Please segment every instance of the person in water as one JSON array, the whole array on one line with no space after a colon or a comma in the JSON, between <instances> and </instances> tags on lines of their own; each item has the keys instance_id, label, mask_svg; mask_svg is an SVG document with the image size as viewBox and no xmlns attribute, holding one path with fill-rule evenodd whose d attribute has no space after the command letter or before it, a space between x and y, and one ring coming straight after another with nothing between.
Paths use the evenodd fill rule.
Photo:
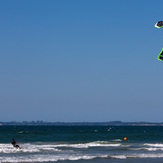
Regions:
<instances>
[{"instance_id":1,"label":"person in water","mask_svg":"<svg viewBox=\"0 0 163 163\"><path fill-rule=\"evenodd\" d=\"M21 149L21 148L18 144L17 146L17 142L13 139L12 138L12 142L11 142L13 146L17 148L18 150L18 148Z\"/></svg>"}]
</instances>

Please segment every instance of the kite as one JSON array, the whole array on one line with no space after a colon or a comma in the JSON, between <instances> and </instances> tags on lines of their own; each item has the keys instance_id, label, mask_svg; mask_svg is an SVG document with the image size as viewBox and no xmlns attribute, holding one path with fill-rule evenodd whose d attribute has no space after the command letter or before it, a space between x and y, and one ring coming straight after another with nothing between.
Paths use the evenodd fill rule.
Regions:
<instances>
[{"instance_id":1,"label":"kite","mask_svg":"<svg viewBox=\"0 0 163 163\"><path fill-rule=\"evenodd\" d=\"M157 28L162 28L163 26L163 21L160 21L156 23L155 26ZM160 53L157 58L158 60L163 61L163 47Z\"/></svg>"},{"instance_id":2,"label":"kite","mask_svg":"<svg viewBox=\"0 0 163 163\"><path fill-rule=\"evenodd\" d=\"M157 58L158 60L163 61L163 47L160 53Z\"/></svg>"},{"instance_id":3,"label":"kite","mask_svg":"<svg viewBox=\"0 0 163 163\"><path fill-rule=\"evenodd\" d=\"M162 28L163 26L163 21L160 21L156 23L155 26L157 28Z\"/></svg>"}]
</instances>

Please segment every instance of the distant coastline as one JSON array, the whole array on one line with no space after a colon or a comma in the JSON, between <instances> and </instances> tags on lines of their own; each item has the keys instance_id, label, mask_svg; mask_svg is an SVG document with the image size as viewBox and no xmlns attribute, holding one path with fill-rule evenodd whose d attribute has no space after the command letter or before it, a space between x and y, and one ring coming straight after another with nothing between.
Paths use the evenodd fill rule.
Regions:
<instances>
[{"instance_id":1,"label":"distant coastline","mask_svg":"<svg viewBox=\"0 0 163 163\"><path fill-rule=\"evenodd\" d=\"M12 122L0 122L0 126L5 126L3 125L7 126L5 125L12 126L14 125L19 126L23 125L30 126L163 126L163 122L141 122L143 121L139 122L124 122L118 121L102 122L52 122L36 121L24 121L20 122L14 121L10 121Z\"/></svg>"}]
</instances>

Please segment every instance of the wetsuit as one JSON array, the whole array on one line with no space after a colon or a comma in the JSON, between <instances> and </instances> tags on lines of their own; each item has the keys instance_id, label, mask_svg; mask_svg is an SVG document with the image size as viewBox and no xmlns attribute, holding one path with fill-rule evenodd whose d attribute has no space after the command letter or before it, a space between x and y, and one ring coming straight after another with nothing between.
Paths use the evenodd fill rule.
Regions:
<instances>
[{"instance_id":1,"label":"wetsuit","mask_svg":"<svg viewBox=\"0 0 163 163\"><path fill-rule=\"evenodd\" d=\"M11 142L14 147L19 148L20 148L19 145L17 145L15 140L13 139L12 138L12 142Z\"/></svg>"}]
</instances>

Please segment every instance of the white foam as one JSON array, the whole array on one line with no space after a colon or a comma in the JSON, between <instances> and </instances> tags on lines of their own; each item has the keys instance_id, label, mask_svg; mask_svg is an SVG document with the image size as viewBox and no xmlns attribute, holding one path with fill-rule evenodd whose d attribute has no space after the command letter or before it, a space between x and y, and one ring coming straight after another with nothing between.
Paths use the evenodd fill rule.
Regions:
<instances>
[{"instance_id":1,"label":"white foam","mask_svg":"<svg viewBox=\"0 0 163 163\"><path fill-rule=\"evenodd\" d=\"M91 155L64 155L60 156L50 155L34 155L36 156L25 157L21 157L23 156L19 157L18 156L16 157L0 157L0 161L4 162L3 163L7 162L12 163L29 162L46 162L55 161L53 162L58 161L71 160L75 161L80 160L90 160L98 157L102 158L109 157L106 155L99 156Z\"/></svg>"},{"instance_id":2,"label":"white foam","mask_svg":"<svg viewBox=\"0 0 163 163\"><path fill-rule=\"evenodd\" d=\"M21 147L22 145L22 149L18 149L14 148L11 144L0 144L0 162L9 162L13 163L26 162L47 162L54 161L52 162L63 160L78 160L85 159L87 160L97 158L111 158L118 159L139 158L163 158L163 144L156 143L154 144L148 144L150 143L142 144L134 144L133 146L129 145L134 148L127 148L129 146L123 143L121 144L118 139L115 140L115 142L111 141L112 142L106 141L97 141L88 143L84 143L68 144L69 143L61 144L28 144L30 143L20 144ZM107 155L105 150L106 155L102 155L96 152L91 153L91 147L96 149L96 147L109 147L112 149L110 150L115 149L114 153L112 156L109 151L109 149ZM130 150L130 154L125 150L124 152L120 154L119 151L115 150L119 147L126 147L127 150L127 151ZM85 148L89 148L90 152L86 152ZM3 153L10 153L12 155L8 155L4 154L4 156L3 157ZM98 151L102 148L97 148L97 152ZM75 148L81 148L81 150L79 149L75 150ZM12 153L17 153L16 156ZM151 151L158 151L157 153ZM147 150L145 151L143 153L143 150ZM139 153L136 151L140 151Z\"/></svg>"},{"instance_id":3,"label":"white foam","mask_svg":"<svg viewBox=\"0 0 163 163\"><path fill-rule=\"evenodd\" d=\"M125 155L114 155L110 157L112 158L122 159L133 158L163 158L163 154L162 153L154 154L148 153L150 154L133 154L127 155L129 154Z\"/></svg>"},{"instance_id":4,"label":"white foam","mask_svg":"<svg viewBox=\"0 0 163 163\"><path fill-rule=\"evenodd\" d=\"M21 147L23 148L21 149L14 148L11 144L0 144L0 153L21 153L19 152L23 153L21 152L26 153L37 153L43 151L63 151L54 147L56 146L54 145L41 145L27 144L23 144Z\"/></svg>"},{"instance_id":5,"label":"white foam","mask_svg":"<svg viewBox=\"0 0 163 163\"><path fill-rule=\"evenodd\" d=\"M98 141L94 142L87 143L71 144L39 144L31 144L27 143L23 144L20 144L20 147L22 147L22 149L18 149L14 148L11 144L0 144L0 153L32 153L36 153L44 151L60 152L65 149L60 149L63 148L77 148L86 149L94 147L108 147L115 148L123 145L119 143L113 143L106 141Z\"/></svg>"},{"instance_id":6,"label":"white foam","mask_svg":"<svg viewBox=\"0 0 163 163\"><path fill-rule=\"evenodd\" d=\"M143 145L147 146L156 147L163 147L163 144L158 143L152 144L146 143Z\"/></svg>"},{"instance_id":7,"label":"white foam","mask_svg":"<svg viewBox=\"0 0 163 163\"><path fill-rule=\"evenodd\" d=\"M163 158L163 154L162 153L154 154L150 154L152 153L148 154L139 154L131 157L140 158ZM129 155L129 157L130 157L130 156Z\"/></svg>"},{"instance_id":8,"label":"white foam","mask_svg":"<svg viewBox=\"0 0 163 163\"><path fill-rule=\"evenodd\" d=\"M161 150L162 152L163 148L153 148L151 147L147 148L143 147L141 148L129 148L129 150L138 151L142 150L153 151L157 151Z\"/></svg>"},{"instance_id":9,"label":"white foam","mask_svg":"<svg viewBox=\"0 0 163 163\"><path fill-rule=\"evenodd\" d=\"M122 145L119 143L111 143L103 141L98 141L96 142L85 143L75 144L62 144L54 146L56 147L64 147L79 148L83 148L98 147L117 147Z\"/></svg>"},{"instance_id":10,"label":"white foam","mask_svg":"<svg viewBox=\"0 0 163 163\"><path fill-rule=\"evenodd\" d=\"M9 156L5 157L7 156L0 157L0 162L5 163L7 162L12 163L29 162L54 162L58 161L71 160L75 161L80 160L91 160L97 158L109 158L120 159L137 158L163 158L163 153L151 154L153 153L145 154L122 154L113 155L107 154L109 155L91 154L73 153L65 154L67 153L61 153L57 155L53 154L37 154L23 155Z\"/></svg>"},{"instance_id":11,"label":"white foam","mask_svg":"<svg viewBox=\"0 0 163 163\"><path fill-rule=\"evenodd\" d=\"M145 148L146 150L151 151L157 151L159 150L163 151L163 148Z\"/></svg>"},{"instance_id":12,"label":"white foam","mask_svg":"<svg viewBox=\"0 0 163 163\"><path fill-rule=\"evenodd\" d=\"M156 151L161 150L162 152L163 148L163 144L157 143L153 144L149 144L147 143L143 145L148 146L148 148L142 148L149 151Z\"/></svg>"},{"instance_id":13,"label":"white foam","mask_svg":"<svg viewBox=\"0 0 163 163\"><path fill-rule=\"evenodd\" d=\"M121 159L125 159L128 158L124 155L116 155L114 156L110 156L113 158Z\"/></svg>"},{"instance_id":14,"label":"white foam","mask_svg":"<svg viewBox=\"0 0 163 163\"><path fill-rule=\"evenodd\" d=\"M112 141L120 142L123 140L120 139L116 139Z\"/></svg>"}]
</instances>

